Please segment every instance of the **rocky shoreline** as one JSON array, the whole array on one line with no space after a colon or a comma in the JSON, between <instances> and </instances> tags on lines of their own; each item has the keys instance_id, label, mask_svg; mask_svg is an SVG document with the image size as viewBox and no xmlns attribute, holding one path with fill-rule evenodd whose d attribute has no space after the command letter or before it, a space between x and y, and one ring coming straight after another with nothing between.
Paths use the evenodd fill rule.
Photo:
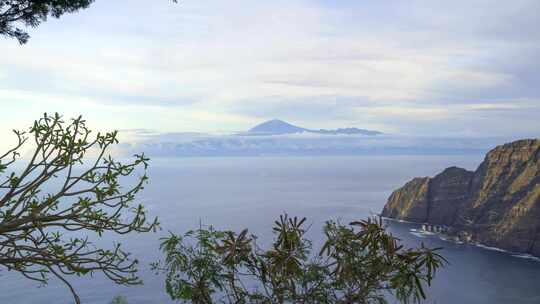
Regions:
<instances>
[{"instance_id":1,"label":"rocky shoreline","mask_svg":"<svg viewBox=\"0 0 540 304\"><path fill-rule=\"evenodd\" d=\"M451 234L450 231L440 232L432 232L426 231L422 229L410 228L410 233L418 237L435 236L442 240L447 242L451 242L457 244L465 244L481 248L487 250L501 252L510 256L525 259L529 259L540 263L540 257L531 254L511 251L498 247L489 246L485 244L477 242L471 241L467 242L466 240L461 239L455 234ZM408 224L412 224L419 225L420 223L408 221L392 218L382 216L379 214L383 220L393 222Z\"/></svg>"},{"instance_id":2,"label":"rocky shoreline","mask_svg":"<svg viewBox=\"0 0 540 304\"><path fill-rule=\"evenodd\" d=\"M540 139L526 139L496 147L487 154L484 160L475 172L456 167L450 167L434 177L426 177L414 178L399 189L393 192L383 210L381 215L385 217L413 222L447 226L449 235L465 242L481 244L517 253L540 256Z\"/></svg>"}]
</instances>

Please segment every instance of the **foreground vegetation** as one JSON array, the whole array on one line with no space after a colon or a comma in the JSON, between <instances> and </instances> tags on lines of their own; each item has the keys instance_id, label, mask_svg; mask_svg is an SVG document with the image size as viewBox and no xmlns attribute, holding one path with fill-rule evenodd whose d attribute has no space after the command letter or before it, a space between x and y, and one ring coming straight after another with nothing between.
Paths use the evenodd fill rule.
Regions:
<instances>
[{"instance_id":1,"label":"foreground vegetation","mask_svg":"<svg viewBox=\"0 0 540 304\"><path fill-rule=\"evenodd\" d=\"M166 290L173 300L198 304L223 303L386 303L390 295L405 303L413 302L417 303L426 298L425 287L430 285L437 270L447 262L438 252L439 248L430 249L423 247L416 249L406 249L390 234L383 227L381 219L370 219L345 225L329 220L324 227L325 242L318 252L313 252L312 242L305 238L305 219L282 215L273 227L275 237L271 245L264 249L257 242L258 238L244 230L237 234L231 231L220 231L210 227L187 232L183 235L172 235L162 240L161 248L166 258L152 267L166 275Z\"/></svg>"},{"instance_id":2,"label":"foreground vegetation","mask_svg":"<svg viewBox=\"0 0 540 304\"><path fill-rule=\"evenodd\" d=\"M143 189L147 179L146 171L148 159L143 155L135 155L133 161L125 163L115 161L109 154L111 147L118 143L116 132L93 134L81 117L66 122L59 114L51 116L46 114L27 131L14 131L18 140L14 147L0 156L0 268L18 272L26 278L46 285L51 275L65 283L71 291L77 304L81 301L67 278L73 275L80 276L101 273L115 283L129 285L142 283L137 276L137 262L117 244L110 248L100 248L90 240L105 233L127 234L134 232L147 232L157 228L157 219L148 220L143 205L135 201L137 194ZM21 158L21 153L29 153L27 158ZM127 182L130 177L136 180L131 183ZM30 150L23 150L28 145Z\"/></svg>"}]
</instances>

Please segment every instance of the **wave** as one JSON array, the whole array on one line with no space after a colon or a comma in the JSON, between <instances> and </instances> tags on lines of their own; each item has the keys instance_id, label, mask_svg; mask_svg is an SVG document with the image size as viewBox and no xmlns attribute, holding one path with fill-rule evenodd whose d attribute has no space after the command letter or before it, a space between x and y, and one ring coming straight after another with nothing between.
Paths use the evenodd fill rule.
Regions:
<instances>
[{"instance_id":1,"label":"wave","mask_svg":"<svg viewBox=\"0 0 540 304\"><path fill-rule=\"evenodd\" d=\"M427 236L421 233L415 232L410 232L411 234L417 237L421 238L425 238Z\"/></svg>"},{"instance_id":2,"label":"wave","mask_svg":"<svg viewBox=\"0 0 540 304\"><path fill-rule=\"evenodd\" d=\"M528 259L538 262L540 262L540 257L536 257L529 254L512 254L512 256L517 258Z\"/></svg>"},{"instance_id":3,"label":"wave","mask_svg":"<svg viewBox=\"0 0 540 304\"><path fill-rule=\"evenodd\" d=\"M382 216L379 214L376 215L380 216L383 220L392 221L390 222L395 222L411 224L416 224L420 225L421 223L409 221L387 217Z\"/></svg>"},{"instance_id":4,"label":"wave","mask_svg":"<svg viewBox=\"0 0 540 304\"><path fill-rule=\"evenodd\" d=\"M425 231L421 229L418 229L413 228L409 229L410 233L418 237L424 238L428 236L432 236L437 234L436 233Z\"/></svg>"},{"instance_id":5,"label":"wave","mask_svg":"<svg viewBox=\"0 0 540 304\"><path fill-rule=\"evenodd\" d=\"M540 262L540 257L538 257L528 254L522 254L509 251L496 247L487 246L479 243L473 245L485 249L489 250L496 251L508 254L513 257L532 260L538 262Z\"/></svg>"},{"instance_id":6,"label":"wave","mask_svg":"<svg viewBox=\"0 0 540 304\"><path fill-rule=\"evenodd\" d=\"M476 243L475 246L485 249L495 251L507 253L511 253L508 251L497 247L493 247L485 245L480 243Z\"/></svg>"}]
</instances>

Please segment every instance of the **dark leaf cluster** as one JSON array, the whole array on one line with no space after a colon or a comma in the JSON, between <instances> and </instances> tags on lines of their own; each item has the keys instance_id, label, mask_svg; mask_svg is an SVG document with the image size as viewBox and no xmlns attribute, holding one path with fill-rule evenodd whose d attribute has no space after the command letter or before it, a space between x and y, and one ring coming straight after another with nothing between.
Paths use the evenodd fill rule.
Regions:
<instances>
[{"instance_id":1,"label":"dark leaf cluster","mask_svg":"<svg viewBox=\"0 0 540 304\"><path fill-rule=\"evenodd\" d=\"M273 230L275 236L271 245L265 250L258 245L257 237L244 230L239 233L215 230L212 226L188 232L183 235L172 234L162 240L161 249L165 256L164 260L153 264L154 269L166 274L166 290L173 300L198 304L224 303L385 303L392 297L403 303L417 303L426 298L425 288L431 284L436 271L447 262L438 252L440 248L431 249L424 247L409 249L399 244L398 240L385 230L381 219L370 219L345 225L329 220L324 227L325 241L319 251L313 251L312 243L305 236L305 219L283 215L275 223Z\"/></svg>"},{"instance_id":2,"label":"dark leaf cluster","mask_svg":"<svg viewBox=\"0 0 540 304\"><path fill-rule=\"evenodd\" d=\"M95 0L0 0L0 36L4 36L17 39L20 44L25 44L30 37L23 27L36 27L47 20L50 17L58 18L67 13L73 13L89 7ZM178 0L172 0L174 3Z\"/></svg>"},{"instance_id":3,"label":"dark leaf cluster","mask_svg":"<svg viewBox=\"0 0 540 304\"><path fill-rule=\"evenodd\" d=\"M95 0L0 0L0 34L9 37L17 39L22 44L26 43L29 38L29 34L20 27L15 24L19 24L26 27L36 27L42 22L46 21L49 16L57 18L66 13L72 13L88 7Z\"/></svg>"}]
</instances>

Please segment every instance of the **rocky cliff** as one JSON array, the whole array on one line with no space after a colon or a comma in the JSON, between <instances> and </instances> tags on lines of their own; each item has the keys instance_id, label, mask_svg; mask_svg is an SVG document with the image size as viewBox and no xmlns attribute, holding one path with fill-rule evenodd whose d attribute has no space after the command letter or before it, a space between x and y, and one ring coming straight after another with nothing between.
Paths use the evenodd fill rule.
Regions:
<instances>
[{"instance_id":1,"label":"rocky cliff","mask_svg":"<svg viewBox=\"0 0 540 304\"><path fill-rule=\"evenodd\" d=\"M383 210L382 216L416 222L424 222L450 226L452 232L464 239L517 252L527 253L540 256L540 139L518 141L497 147L488 153L484 160L475 172L455 167L451 167L434 177L415 178L399 189L393 192Z\"/></svg>"}]
</instances>

